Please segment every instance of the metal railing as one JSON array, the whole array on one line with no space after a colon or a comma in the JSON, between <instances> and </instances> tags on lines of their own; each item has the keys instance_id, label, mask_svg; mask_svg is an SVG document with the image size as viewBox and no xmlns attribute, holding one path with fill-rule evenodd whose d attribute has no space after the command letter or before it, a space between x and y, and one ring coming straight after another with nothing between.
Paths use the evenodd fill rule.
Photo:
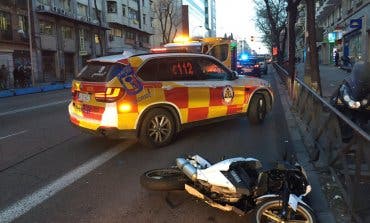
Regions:
<instances>
[{"instance_id":1,"label":"metal railing","mask_svg":"<svg viewBox=\"0 0 370 223\"><path fill-rule=\"evenodd\" d=\"M311 143L308 147L310 157L312 161L322 160L338 183L353 220L357 222L362 222L361 213L370 209L370 202L363 202L364 195L368 197L368 193L361 195L361 191L369 191L370 187L370 183L365 180L369 178L370 162L370 135L367 133L320 96L300 79L295 78L293 90L291 90L291 78L287 71L282 67L274 63L274 67L279 75L281 80L290 92L291 108L298 117L305 130L304 135L310 139ZM343 142L340 127L341 123L350 127L353 132L353 137L347 142Z\"/></svg>"}]
</instances>

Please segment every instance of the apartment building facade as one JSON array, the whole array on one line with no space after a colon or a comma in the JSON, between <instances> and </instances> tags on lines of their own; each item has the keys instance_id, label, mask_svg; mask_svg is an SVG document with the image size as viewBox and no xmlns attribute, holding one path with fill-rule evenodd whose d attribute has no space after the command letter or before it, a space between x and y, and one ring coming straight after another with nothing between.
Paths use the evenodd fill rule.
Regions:
<instances>
[{"instance_id":1,"label":"apartment building facade","mask_svg":"<svg viewBox=\"0 0 370 223\"><path fill-rule=\"evenodd\" d=\"M129 51L133 53L141 53L148 52L151 46L150 43L150 37L154 34L153 23L153 19L152 0L111 0L106 2L107 8L106 19L110 29L108 32L108 54L114 54L121 53L124 51Z\"/></svg>"},{"instance_id":2,"label":"apartment building facade","mask_svg":"<svg viewBox=\"0 0 370 223\"><path fill-rule=\"evenodd\" d=\"M338 51L340 56L347 56L354 61L360 60L363 56L365 54L369 55L369 52L365 52L364 42L365 43L369 44L369 37L368 32L370 25L370 0L319 0L316 6L316 17L317 25L323 28L323 41L318 43L319 57L322 64L334 64L334 52ZM361 35L364 29L366 30L366 35Z\"/></svg>"},{"instance_id":3,"label":"apartment building facade","mask_svg":"<svg viewBox=\"0 0 370 223\"><path fill-rule=\"evenodd\" d=\"M119 0L115 1L99 0L17 0L13 1L0 1L0 65L5 64L9 71L9 88L14 84L13 69L23 67L32 67L34 83L61 81L70 81L82 68L88 59L103 55L122 53L125 49L135 53L147 52L150 48L149 37L153 34L151 22L150 0Z\"/></svg>"}]
</instances>

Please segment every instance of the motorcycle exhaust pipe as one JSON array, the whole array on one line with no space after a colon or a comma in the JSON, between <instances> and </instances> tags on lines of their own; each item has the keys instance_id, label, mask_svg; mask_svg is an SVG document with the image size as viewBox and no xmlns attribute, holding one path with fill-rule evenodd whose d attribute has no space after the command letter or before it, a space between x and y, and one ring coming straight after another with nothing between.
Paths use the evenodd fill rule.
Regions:
<instances>
[{"instance_id":1,"label":"motorcycle exhaust pipe","mask_svg":"<svg viewBox=\"0 0 370 223\"><path fill-rule=\"evenodd\" d=\"M187 160L183 158L177 158L176 161L177 167L184 172L184 174L188 177L193 181L195 181L197 178L197 169Z\"/></svg>"}]
</instances>

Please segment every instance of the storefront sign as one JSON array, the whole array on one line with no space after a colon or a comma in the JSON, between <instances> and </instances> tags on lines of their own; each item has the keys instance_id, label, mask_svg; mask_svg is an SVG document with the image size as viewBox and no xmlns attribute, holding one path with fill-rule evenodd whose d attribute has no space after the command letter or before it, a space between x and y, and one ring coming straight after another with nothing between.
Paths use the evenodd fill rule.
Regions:
<instances>
[{"instance_id":1,"label":"storefront sign","mask_svg":"<svg viewBox=\"0 0 370 223\"><path fill-rule=\"evenodd\" d=\"M334 32L330 32L332 33L328 33L328 42L330 43L334 43L336 39L336 33Z\"/></svg>"},{"instance_id":2,"label":"storefront sign","mask_svg":"<svg viewBox=\"0 0 370 223\"><path fill-rule=\"evenodd\" d=\"M361 29L362 27L362 20L361 18L359 19L354 19L350 20L350 28L355 29Z\"/></svg>"},{"instance_id":3,"label":"storefront sign","mask_svg":"<svg viewBox=\"0 0 370 223\"><path fill-rule=\"evenodd\" d=\"M81 29L79 30L80 38L80 50L79 54L82 56L87 55L86 47L85 45L85 41L84 37L85 33L83 29Z\"/></svg>"}]
</instances>

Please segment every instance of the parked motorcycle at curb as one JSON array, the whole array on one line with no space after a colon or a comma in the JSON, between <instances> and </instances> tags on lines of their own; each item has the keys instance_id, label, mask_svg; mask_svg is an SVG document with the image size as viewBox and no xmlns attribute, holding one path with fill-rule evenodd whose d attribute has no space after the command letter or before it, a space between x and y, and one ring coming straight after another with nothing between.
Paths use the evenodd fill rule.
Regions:
<instances>
[{"instance_id":1,"label":"parked motorcycle at curb","mask_svg":"<svg viewBox=\"0 0 370 223\"><path fill-rule=\"evenodd\" d=\"M157 191L185 190L190 194L204 201L211 206L226 211L233 211L240 215L252 212L254 220L259 223L272 222L300 222L315 223L316 219L312 209L302 200L311 190L305 171L298 163L293 164L283 163L279 163L273 169L263 170L261 162L254 158L237 157L223 160L213 165L205 159L197 154L186 158L176 158L176 166L166 168L149 170L143 174L140 179L141 185L147 189Z\"/></svg>"},{"instance_id":2,"label":"parked motorcycle at curb","mask_svg":"<svg viewBox=\"0 0 370 223\"><path fill-rule=\"evenodd\" d=\"M370 119L370 63L359 62L355 64L355 65L350 76L343 81L343 82L339 87L334 93L330 100L331 105L336 108L360 127L366 129L367 124ZM343 141L347 142L351 139L353 135L353 131L351 127L345 123L340 119L338 119Z\"/></svg>"}]
</instances>

